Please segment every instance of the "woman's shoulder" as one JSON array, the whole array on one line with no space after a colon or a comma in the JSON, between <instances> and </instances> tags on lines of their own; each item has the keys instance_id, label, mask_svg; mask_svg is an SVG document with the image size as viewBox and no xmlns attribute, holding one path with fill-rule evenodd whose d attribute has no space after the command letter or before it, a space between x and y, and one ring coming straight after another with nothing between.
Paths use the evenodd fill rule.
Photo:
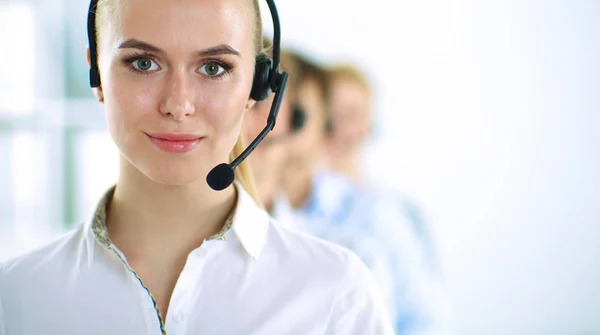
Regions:
<instances>
[{"instance_id":1,"label":"woman's shoulder","mask_svg":"<svg viewBox=\"0 0 600 335\"><path fill-rule=\"evenodd\" d=\"M347 248L293 229L274 220L271 220L266 256L275 258L280 265L272 269L283 272L275 275L285 281L299 282L303 288L314 289L321 297L333 296L330 319L330 326L365 331L361 333L392 334L388 315L381 292L372 273L356 254Z\"/></svg>"},{"instance_id":2,"label":"woman's shoulder","mask_svg":"<svg viewBox=\"0 0 600 335\"><path fill-rule=\"evenodd\" d=\"M334 276L346 276L350 272L356 273L369 272L369 270L355 253L346 247L330 242L294 228L293 226L281 222L275 219L271 219L265 245L265 252L268 257L275 257L281 260L285 260L291 265L299 269L306 269L308 275L318 272Z\"/></svg>"},{"instance_id":3,"label":"woman's shoulder","mask_svg":"<svg viewBox=\"0 0 600 335\"><path fill-rule=\"evenodd\" d=\"M77 257L77 252L81 250L81 245L85 243L84 225L82 224L72 229L57 236L48 242L34 249L4 261L0 263L0 288L5 287L12 282L18 285L29 278L38 278L41 276L48 276L52 271L57 272L61 268L60 264L66 261L71 261Z\"/></svg>"}]
</instances>

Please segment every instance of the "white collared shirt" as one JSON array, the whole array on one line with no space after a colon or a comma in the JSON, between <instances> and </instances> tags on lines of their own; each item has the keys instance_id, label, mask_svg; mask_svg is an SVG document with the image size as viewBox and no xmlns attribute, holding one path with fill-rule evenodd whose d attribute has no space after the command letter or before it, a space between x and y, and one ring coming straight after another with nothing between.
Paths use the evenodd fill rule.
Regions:
<instances>
[{"instance_id":1,"label":"white collared shirt","mask_svg":"<svg viewBox=\"0 0 600 335\"><path fill-rule=\"evenodd\" d=\"M397 194L370 186L360 185L339 174L326 170L322 170L313 177L312 190L305 205L298 209L293 209L284 196L277 197L273 206L273 216L278 220L298 230L346 247L356 253L372 272L386 301L395 330L399 334L451 334L449 319L449 310L433 252L433 247L426 231L426 224L415 215L415 207Z\"/></svg>"},{"instance_id":2,"label":"white collared shirt","mask_svg":"<svg viewBox=\"0 0 600 335\"><path fill-rule=\"evenodd\" d=\"M207 240L190 254L176 284L165 321L159 318L153 299L122 254L98 228L98 213L104 210L102 200L92 220L42 248L0 265L0 335L80 335L195 334L218 335L348 334L365 335L394 334L371 273L355 254L341 247L283 227L258 206L238 184L238 199L231 226L221 237Z\"/></svg>"}]
</instances>

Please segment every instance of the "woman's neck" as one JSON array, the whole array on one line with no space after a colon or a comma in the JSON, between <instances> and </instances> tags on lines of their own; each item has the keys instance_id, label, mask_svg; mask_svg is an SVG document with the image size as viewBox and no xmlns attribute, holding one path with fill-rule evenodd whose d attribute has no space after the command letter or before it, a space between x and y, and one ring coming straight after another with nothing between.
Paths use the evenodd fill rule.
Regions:
<instances>
[{"instance_id":1,"label":"woman's neck","mask_svg":"<svg viewBox=\"0 0 600 335\"><path fill-rule=\"evenodd\" d=\"M356 182L361 182L363 178L363 174L359 162L359 158L358 154L353 154L349 153L345 155L331 155L327 165L330 170L345 176Z\"/></svg>"},{"instance_id":2,"label":"woman's neck","mask_svg":"<svg viewBox=\"0 0 600 335\"><path fill-rule=\"evenodd\" d=\"M283 186L284 192L292 208L299 209L305 206L312 193L312 180L316 172L315 170L305 167L300 167L300 165L291 165L285 170L283 181Z\"/></svg>"},{"instance_id":3,"label":"woman's neck","mask_svg":"<svg viewBox=\"0 0 600 335\"><path fill-rule=\"evenodd\" d=\"M107 213L107 228L112 241L123 251L128 258L133 255L139 257L156 259L156 260L182 257L201 245L204 240L219 232L235 205L235 190L232 186L220 192L216 192L209 188L203 178L191 184L177 186L160 184L148 178L133 166L126 163L122 164L120 177Z\"/></svg>"}]
</instances>

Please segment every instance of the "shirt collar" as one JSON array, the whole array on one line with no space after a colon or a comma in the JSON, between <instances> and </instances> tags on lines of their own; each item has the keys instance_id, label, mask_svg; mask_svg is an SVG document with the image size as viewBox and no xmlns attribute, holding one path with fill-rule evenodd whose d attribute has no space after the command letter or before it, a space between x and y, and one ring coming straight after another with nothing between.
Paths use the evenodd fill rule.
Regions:
<instances>
[{"instance_id":1,"label":"shirt collar","mask_svg":"<svg viewBox=\"0 0 600 335\"><path fill-rule=\"evenodd\" d=\"M269 215L257 205L241 184L235 181L234 186L237 192L237 201L235 206L228 217L224 226L218 233L206 240L227 241L229 231L233 230L244 247L249 254L256 259L259 257L266 240L266 236L269 219ZM116 185L106 191L96 207L88 232L92 233L90 237L95 240L103 246L107 248L111 247L112 243L108 234L106 223L107 206L113 197ZM92 248L93 244L88 242L88 256L93 254Z\"/></svg>"},{"instance_id":2,"label":"shirt collar","mask_svg":"<svg viewBox=\"0 0 600 335\"><path fill-rule=\"evenodd\" d=\"M268 213L262 208L258 206L252 197L248 194L244 188L239 182L234 182L238 192L238 198L236 208L237 208L235 216L233 218L232 229L247 252L255 259L259 258L266 241L270 217Z\"/></svg>"}]
</instances>

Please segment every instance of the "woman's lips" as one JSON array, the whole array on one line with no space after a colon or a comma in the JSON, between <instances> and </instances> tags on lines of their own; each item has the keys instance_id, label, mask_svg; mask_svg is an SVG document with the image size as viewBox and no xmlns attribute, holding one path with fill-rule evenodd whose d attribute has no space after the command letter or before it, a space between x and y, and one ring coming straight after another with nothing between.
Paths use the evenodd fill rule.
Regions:
<instances>
[{"instance_id":1,"label":"woman's lips","mask_svg":"<svg viewBox=\"0 0 600 335\"><path fill-rule=\"evenodd\" d=\"M173 133L145 133L153 144L160 149L166 152L173 153L183 153L188 152L194 149L199 142L204 138L198 135L193 134Z\"/></svg>"}]
</instances>

